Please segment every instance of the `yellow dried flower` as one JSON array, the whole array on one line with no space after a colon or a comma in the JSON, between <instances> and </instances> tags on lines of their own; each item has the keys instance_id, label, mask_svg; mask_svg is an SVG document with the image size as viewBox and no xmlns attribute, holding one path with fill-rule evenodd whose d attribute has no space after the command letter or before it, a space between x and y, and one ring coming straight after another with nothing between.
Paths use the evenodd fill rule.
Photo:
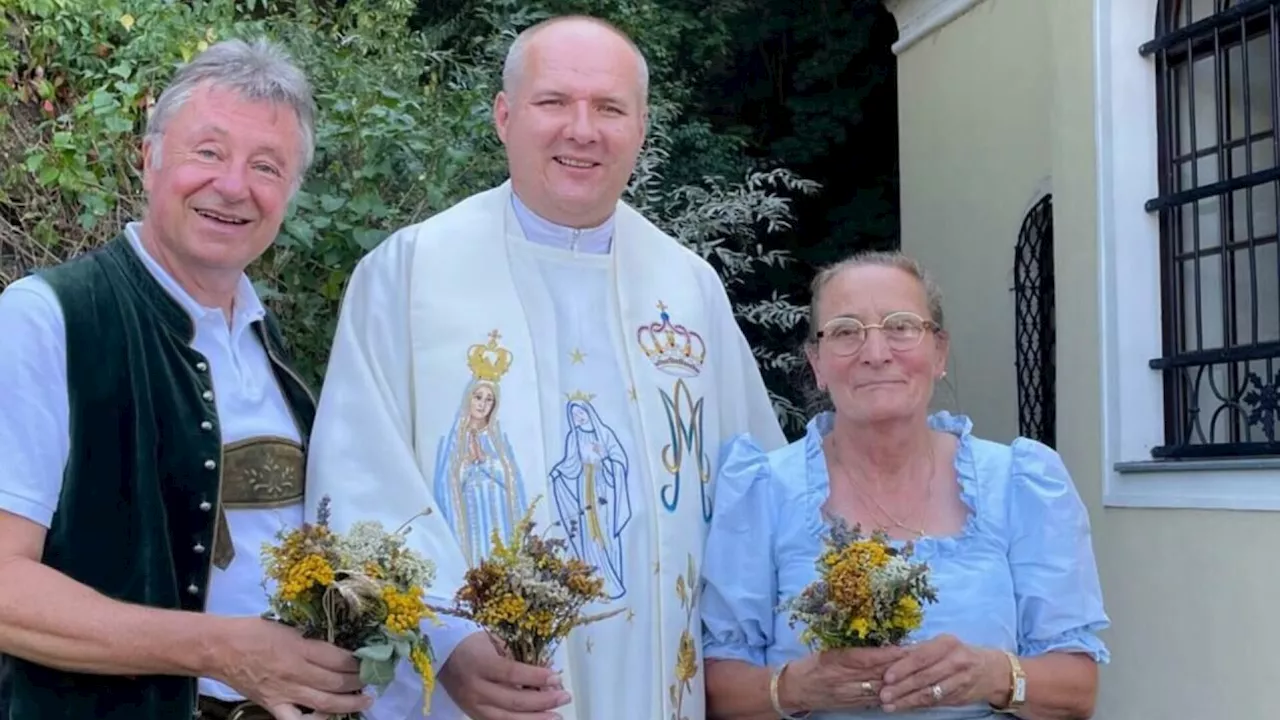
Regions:
<instances>
[{"instance_id":1,"label":"yellow dried flower","mask_svg":"<svg viewBox=\"0 0 1280 720\"><path fill-rule=\"evenodd\" d=\"M324 587L333 583L335 578L334 570L325 558L313 554L303 558L296 563L288 567L280 589L281 598L287 601L296 599L305 592L315 586Z\"/></svg>"},{"instance_id":2,"label":"yellow dried flower","mask_svg":"<svg viewBox=\"0 0 1280 720\"><path fill-rule=\"evenodd\" d=\"M895 629L907 631L913 630L919 627L923 618L920 602L914 597L910 595L903 595L898 601L891 622Z\"/></svg>"},{"instance_id":3,"label":"yellow dried flower","mask_svg":"<svg viewBox=\"0 0 1280 720\"><path fill-rule=\"evenodd\" d=\"M392 586L388 585L382 588L382 596L387 605L388 613L385 625L395 632L406 632L417 629L427 612L427 608L422 598L422 589L418 587L411 588L406 592L401 592Z\"/></svg>"},{"instance_id":4,"label":"yellow dried flower","mask_svg":"<svg viewBox=\"0 0 1280 720\"><path fill-rule=\"evenodd\" d=\"M410 653L410 660L411 664L421 677L424 691L424 697L423 712L424 716L430 716L430 701L436 685L436 680L429 655L423 645L414 645Z\"/></svg>"},{"instance_id":5,"label":"yellow dried flower","mask_svg":"<svg viewBox=\"0 0 1280 720\"><path fill-rule=\"evenodd\" d=\"M487 627L506 623L516 624L525 613L527 608L525 599L510 592L506 592L501 595L481 605L477 610L475 621L479 624Z\"/></svg>"}]
</instances>

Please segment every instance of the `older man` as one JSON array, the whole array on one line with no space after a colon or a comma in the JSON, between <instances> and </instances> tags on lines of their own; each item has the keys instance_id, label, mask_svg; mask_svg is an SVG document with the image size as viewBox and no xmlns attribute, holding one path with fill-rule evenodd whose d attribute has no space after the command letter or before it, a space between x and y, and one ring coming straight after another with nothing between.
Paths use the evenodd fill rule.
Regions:
<instances>
[{"instance_id":1,"label":"older man","mask_svg":"<svg viewBox=\"0 0 1280 720\"><path fill-rule=\"evenodd\" d=\"M258 554L263 541L302 520L303 469L315 401L289 365L275 320L263 308L243 270L272 243L313 154L313 103L308 82L283 54L268 44L231 41L214 45L181 70L156 103L143 144L146 217L94 252L9 285L0 298L0 497L0 650L11 657L9 720L174 720L178 718L299 718L299 705L336 713L367 707L353 656L328 644L303 640L288 628L260 619L266 605Z\"/></svg>"},{"instance_id":2,"label":"older man","mask_svg":"<svg viewBox=\"0 0 1280 720\"><path fill-rule=\"evenodd\" d=\"M709 265L620 201L646 133L647 72L643 56L624 34L596 18L572 17L551 20L521 33L510 49L494 108L497 131L507 150L511 180L396 234L360 262L347 289L317 418L307 503L331 495L337 524L373 517L395 525L423 506L436 509L409 540L437 562L436 601L448 602L468 569L487 555L491 533L506 534L535 499L539 524L567 533L572 551L600 570L610 601L618 616L573 632L550 671L502 659L484 634L456 621L428 628L443 666L431 717L522 718L635 719L704 716L696 587L719 447L731 436L750 431L770 448L785 442L752 354L739 329L722 283ZM416 696L390 692L373 707L374 718L404 718Z\"/></svg>"}]
</instances>

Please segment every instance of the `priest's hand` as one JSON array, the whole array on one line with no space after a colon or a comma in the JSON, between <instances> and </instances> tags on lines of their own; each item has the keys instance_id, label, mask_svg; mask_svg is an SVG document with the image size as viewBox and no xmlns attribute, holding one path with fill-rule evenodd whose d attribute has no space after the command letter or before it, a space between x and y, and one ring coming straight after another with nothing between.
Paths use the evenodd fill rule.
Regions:
<instances>
[{"instance_id":1,"label":"priest's hand","mask_svg":"<svg viewBox=\"0 0 1280 720\"><path fill-rule=\"evenodd\" d=\"M359 662L352 653L325 642L303 639L297 631L280 624L257 618L229 618L217 637L210 638L210 670L206 675L224 683L269 712L278 720L296 720L305 717L298 708L310 708L318 716L362 712L372 704L373 698L362 693L363 685L359 677Z\"/></svg>"},{"instance_id":2,"label":"priest's hand","mask_svg":"<svg viewBox=\"0 0 1280 720\"><path fill-rule=\"evenodd\" d=\"M560 687L558 675L549 669L515 662L499 654L488 634L482 631L474 633L457 645L440 671L439 680L465 715L474 720L558 720L559 716L552 711L569 703L571 696Z\"/></svg>"}]
</instances>

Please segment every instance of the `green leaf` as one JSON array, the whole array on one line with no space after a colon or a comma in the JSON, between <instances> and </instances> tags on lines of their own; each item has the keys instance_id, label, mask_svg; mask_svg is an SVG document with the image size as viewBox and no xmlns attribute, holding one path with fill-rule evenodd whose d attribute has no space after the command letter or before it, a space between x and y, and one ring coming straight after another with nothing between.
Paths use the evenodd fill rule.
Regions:
<instances>
[{"instance_id":1,"label":"green leaf","mask_svg":"<svg viewBox=\"0 0 1280 720\"><path fill-rule=\"evenodd\" d=\"M376 229L360 229L355 231L355 239L358 245L366 251L370 251L377 247L388 234L384 231Z\"/></svg>"},{"instance_id":2,"label":"green leaf","mask_svg":"<svg viewBox=\"0 0 1280 720\"><path fill-rule=\"evenodd\" d=\"M28 156L24 164L28 171L33 173L38 171L41 167L45 159L45 154L37 152Z\"/></svg>"},{"instance_id":3,"label":"green leaf","mask_svg":"<svg viewBox=\"0 0 1280 720\"><path fill-rule=\"evenodd\" d=\"M387 661L392 659L395 648L391 643L385 643L370 644L361 648L353 653L358 657L366 660L379 661Z\"/></svg>"},{"instance_id":4,"label":"green leaf","mask_svg":"<svg viewBox=\"0 0 1280 720\"><path fill-rule=\"evenodd\" d=\"M133 128L133 124L129 119L116 115L106 117L105 124L108 130L113 133L124 133L131 132Z\"/></svg>"},{"instance_id":5,"label":"green leaf","mask_svg":"<svg viewBox=\"0 0 1280 720\"><path fill-rule=\"evenodd\" d=\"M310 248L314 240L314 230L310 223L297 217L286 219L284 226L285 233L296 241L305 248Z\"/></svg>"},{"instance_id":6,"label":"green leaf","mask_svg":"<svg viewBox=\"0 0 1280 720\"><path fill-rule=\"evenodd\" d=\"M132 74L132 66L126 61L118 64L108 70L109 73L117 76L126 81Z\"/></svg>"},{"instance_id":7,"label":"green leaf","mask_svg":"<svg viewBox=\"0 0 1280 720\"><path fill-rule=\"evenodd\" d=\"M382 689L393 681L395 674L396 661L390 659L384 660L375 660L363 658L360 665L360 678L362 683Z\"/></svg>"},{"instance_id":8,"label":"green leaf","mask_svg":"<svg viewBox=\"0 0 1280 720\"><path fill-rule=\"evenodd\" d=\"M321 208L327 213L333 213L347 203L343 198L330 195L325 195L320 198Z\"/></svg>"},{"instance_id":9,"label":"green leaf","mask_svg":"<svg viewBox=\"0 0 1280 720\"><path fill-rule=\"evenodd\" d=\"M412 650L412 644L406 640L402 639L398 639L394 641L394 647L397 657L404 658L409 658Z\"/></svg>"}]
</instances>

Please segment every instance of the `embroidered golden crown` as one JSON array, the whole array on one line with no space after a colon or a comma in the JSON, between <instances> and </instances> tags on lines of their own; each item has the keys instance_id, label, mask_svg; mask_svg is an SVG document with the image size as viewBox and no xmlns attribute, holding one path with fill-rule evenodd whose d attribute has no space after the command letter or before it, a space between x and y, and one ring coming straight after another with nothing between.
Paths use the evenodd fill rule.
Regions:
<instances>
[{"instance_id":1,"label":"embroidered golden crown","mask_svg":"<svg viewBox=\"0 0 1280 720\"><path fill-rule=\"evenodd\" d=\"M672 323L666 307L663 303L659 302L657 306L660 312L660 322L654 322L641 326L637 331L637 341L651 362L660 370L668 374L686 377L698 375L706 358L706 346L701 336L696 332L688 329L682 325Z\"/></svg>"},{"instance_id":2,"label":"embroidered golden crown","mask_svg":"<svg viewBox=\"0 0 1280 720\"><path fill-rule=\"evenodd\" d=\"M498 340L501 336L496 329L489 334L489 338L487 344L475 344L469 347L467 363L473 375L478 379L496 382L507 372L511 364L513 357L511 352L498 344Z\"/></svg>"}]
</instances>

